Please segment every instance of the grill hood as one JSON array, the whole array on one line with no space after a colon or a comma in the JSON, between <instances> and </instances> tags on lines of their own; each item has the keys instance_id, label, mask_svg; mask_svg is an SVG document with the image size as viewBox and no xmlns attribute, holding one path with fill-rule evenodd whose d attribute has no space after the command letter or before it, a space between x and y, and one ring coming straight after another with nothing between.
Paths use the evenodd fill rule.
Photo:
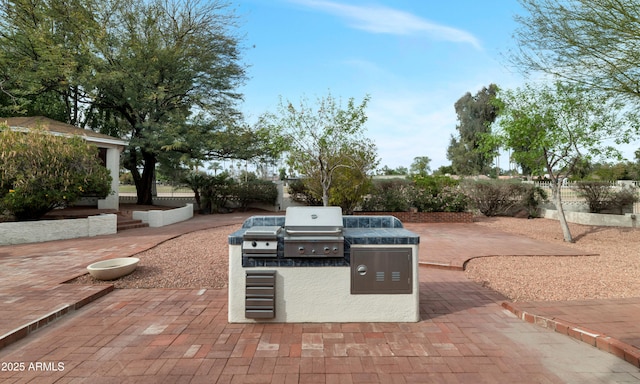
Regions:
<instances>
[{"instance_id":1,"label":"grill hood","mask_svg":"<svg viewBox=\"0 0 640 384\"><path fill-rule=\"evenodd\" d=\"M292 236L301 235L334 235L338 236L342 233L343 227L342 211L340 207L308 207L288 207L286 211L284 227L287 234Z\"/></svg>"}]
</instances>

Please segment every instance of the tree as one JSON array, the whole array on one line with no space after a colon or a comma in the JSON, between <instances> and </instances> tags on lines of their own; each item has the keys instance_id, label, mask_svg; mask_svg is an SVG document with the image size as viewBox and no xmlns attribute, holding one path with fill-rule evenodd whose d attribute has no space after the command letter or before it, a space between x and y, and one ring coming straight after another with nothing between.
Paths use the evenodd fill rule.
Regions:
<instances>
[{"instance_id":1,"label":"tree","mask_svg":"<svg viewBox=\"0 0 640 384\"><path fill-rule=\"evenodd\" d=\"M408 175L409 172L407 168L403 166L399 166L394 169L392 169L385 165L378 172L378 174L385 175Z\"/></svg>"},{"instance_id":2,"label":"tree","mask_svg":"<svg viewBox=\"0 0 640 384\"><path fill-rule=\"evenodd\" d=\"M201 171L192 171L185 174L180 181L184 184L188 186L193 192L195 201L199 209L202 209L201 194L202 190L207 186L209 181L208 177L206 173Z\"/></svg>"},{"instance_id":3,"label":"tree","mask_svg":"<svg viewBox=\"0 0 640 384\"><path fill-rule=\"evenodd\" d=\"M434 171L434 175L452 175L456 174L455 171L451 165L442 165L444 166L440 166L437 170Z\"/></svg>"},{"instance_id":4,"label":"tree","mask_svg":"<svg viewBox=\"0 0 640 384\"><path fill-rule=\"evenodd\" d=\"M335 176L335 182L330 192L331 197L329 204L333 206L340 206L345 214L352 214L362 201L363 197L369 193L372 185L372 178L368 175L355 168L344 168L339 170Z\"/></svg>"},{"instance_id":5,"label":"tree","mask_svg":"<svg viewBox=\"0 0 640 384\"><path fill-rule=\"evenodd\" d=\"M222 165L218 162L212 162L208 168L208 169L213 170L214 174L214 176L218 174L217 173L218 171L223 169Z\"/></svg>"},{"instance_id":6,"label":"tree","mask_svg":"<svg viewBox=\"0 0 640 384\"><path fill-rule=\"evenodd\" d=\"M233 26L233 16L223 12L225 5L219 1L201 3L197 1L163 0L147 1L136 0L126 4L116 13L102 19L107 27L99 42L100 53L95 58L96 75L93 84L96 105L100 108L114 111L123 124L123 131L130 140L124 164L132 173L136 186L139 204L152 204L151 193L156 165L166 150L178 150L196 157L203 154L202 144L214 145L216 134L234 132L239 114L234 105L242 96L234 90L244 81L244 69L239 63L238 39L227 30ZM194 110L203 111L196 119L188 119Z\"/></svg>"},{"instance_id":7,"label":"tree","mask_svg":"<svg viewBox=\"0 0 640 384\"><path fill-rule=\"evenodd\" d=\"M97 148L87 143L79 137L67 138L53 135L43 131L20 132L12 130L5 126L0 126L0 157L2 161L0 169L0 213L5 209L13 214L17 220L36 220L55 208L64 207L74 202L83 195L90 195L103 198L111 192L111 177L107 169L99 161Z\"/></svg>"},{"instance_id":8,"label":"tree","mask_svg":"<svg viewBox=\"0 0 640 384\"><path fill-rule=\"evenodd\" d=\"M364 176L377 167L376 150L375 144L363 135L366 118L365 110L369 100L367 95L358 106L353 98L348 99L346 107L342 107L341 103L330 94L323 98L318 98L315 106L310 106L308 100L302 99L297 107L289 101L285 102L281 99L278 108L277 114L267 113L261 117L261 123L267 130L279 132L288 141L288 164L294 170L305 176L308 188L322 198L323 206L329 205L331 198L331 189L337 187L337 173L346 169L357 171ZM346 178L345 183L353 183Z\"/></svg>"},{"instance_id":9,"label":"tree","mask_svg":"<svg viewBox=\"0 0 640 384\"><path fill-rule=\"evenodd\" d=\"M514 91L501 91L498 96L501 104L501 116L496 123L498 130L489 138L493 140L489 147L493 147L497 144L514 149L512 155L515 160L549 175L552 183L552 198L557 210L565 241L574 242L565 218L560 191L564 179L572 174L582 160L590 161L594 158L605 158L620 157L616 144L628 142L633 135L637 133L639 125L636 116L624 112L624 105L618 101L613 100L600 93L589 92L578 86L557 82L552 86L536 86L529 84ZM525 143L530 150L518 151Z\"/></svg>"},{"instance_id":10,"label":"tree","mask_svg":"<svg viewBox=\"0 0 640 384\"><path fill-rule=\"evenodd\" d=\"M618 95L634 100L640 98L640 73L637 69L637 64L640 60L640 30L636 27L640 16L640 1L602 0L580 0L570 1L544 0L519 0L529 15L515 17L520 26L514 35L519 49L510 53L511 62L525 72L544 72L559 78L580 84L584 87Z\"/></svg>"},{"instance_id":11,"label":"tree","mask_svg":"<svg viewBox=\"0 0 640 384\"><path fill-rule=\"evenodd\" d=\"M410 169L411 175L426 176L430 170L430 165L431 159L425 155L420 157L415 157Z\"/></svg>"},{"instance_id":12,"label":"tree","mask_svg":"<svg viewBox=\"0 0 640 384\"><path fill-rule=\"evenodd\" d=\"M451 161L456 174L465 175L487 174L490 172L495 154L480 149L481 136L491 132L491 125L496 119L498 110L493 100L498 89L495 84L490 84L488 88L484 86L474 97L468 92L455 103L455 107L459 123L456 127L459 137L451 136L450 144L447 150L447 159Z\"/></svg>"},{"instance_id":13,"label":"tree","mask_svg":"<svg viewBox=\"0 0 640 384\"><path fill-rule=\"evenodd\" d=\"M180 134L176 136L176 141L171 144L163 146L159 158L160 164L166 167L181 170L183 174L189 169L193 169L192 164L201 164L205 161L222 159L243 160L245 165L249 162L258 162L258 168L264 169L266 164L274 165L286 146L283 139L275 132L271 132L261 126L251 127L245 124L241 124L217 130L214 126L206 126L187 128ZM222 168L219 162L213 162L209 169L214 170L214 175Z\"/></svg>"},{"instance_id":14,"label":"tree","mask_svg":"<svg viewBox=\"0 0 640 384\"><path fill-rule=\"evenodd\" d=\"M51 104L44 115L59 118L63 114L66 122L129 140L123 163L133 176L140 204L151 204L156 165L163 161L171 162L176 160L175 152L197 159L218 155L225 156L246 146L234 147L230 145L248 142L236 106L242 95L235 90L245 81L245 68L240 62L239 38L232 33L236 19L222 0L133 0L124 2L119 0L7 0L0 7L0 101L6 109L16 113L33 112L36 107ZM244 140L222 140L236 135Z\"/></svg>"},{"instance_id":15,"label":"tree","mask_svg":"<svg viewBox=\"0 0 640 384\"><path fill-rule=\"evenodd\" d=\"M610 163L602 163L594 164L588 175L589 179L613 182L620 180L626 180L633 179L635 175L633 163L626 161L628 162L618 162L614 164Z\"/></svg>"},{"instance_id":16,"label":"tree","mask_svg":"<svg viewBox=\"0 0 640 384\"><path fill-rule=\"evenodd\" d=\"M333 206L340 206L345 213L351 214L362 201L363 196L369 193L372 186L372 177L368 174L375 167L376 161L376 153L368 148L359 146L345 149L343 155L350 159L351 165L337 168L333 175L332 185L329 191L329 204ZM308 185L312 186L311 190L319 191L318 185L320 177L311 177L308 181ZM323 196L318 194L319 197Z\"/></svg>"},{"instance_id":17,"label":"tree","mask_svg":"<svg viewBox=\"0 0 640 384\"><path fill-rule=\"evenodd\" d=\"M99 1L89 0L12 0L3 2L0 6L0 98L0 110L6 117L24 114L45 116L74 125L80 125L80 118L86 110L82 111L81 100L84 92L83 81L94 74L90 65L93 37L101 34L101 28L92 11L98 9Z\"/></svg>"}]
</instances>

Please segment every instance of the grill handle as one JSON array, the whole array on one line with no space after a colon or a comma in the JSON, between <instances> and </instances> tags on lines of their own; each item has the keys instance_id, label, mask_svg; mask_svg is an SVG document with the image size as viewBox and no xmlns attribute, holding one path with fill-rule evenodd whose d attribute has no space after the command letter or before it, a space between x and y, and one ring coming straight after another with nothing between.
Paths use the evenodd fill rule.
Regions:
<instances>
[{"instance_id":1,"label":"grill handle","mask_svg":"<svg viewBox=\"0 0 640 384\"><path fill-rule=\"evenodd\" d=\"M327 231L315 230L294 230L286 229L286 233L293 235L338 235L342 233L342 230L340 229L331 230Z\"/></svg>"}]
</instances>

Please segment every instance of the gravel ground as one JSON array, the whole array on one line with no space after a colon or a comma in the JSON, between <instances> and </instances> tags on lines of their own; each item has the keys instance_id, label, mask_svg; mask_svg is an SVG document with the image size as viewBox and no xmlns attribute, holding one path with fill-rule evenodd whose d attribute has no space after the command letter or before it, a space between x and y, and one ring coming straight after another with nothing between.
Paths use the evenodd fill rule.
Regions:
<instances>
[{"instance_id":1,"label":"gravel ground","mask_svg":"<svg viewBox=\"0 0 640 384\"><path fill-rule=\"evenodd\" d=\"M597 253L599 256L573 256L485 257L471 260L467 265L466 275L472 280L500 292L514 301L545 301L640 297L640 229L601 227L594 227L569 224L576 243L571 244L563 242L559 222L547 219L481 218L475 224L550 242L555 242L582 250L586 253ZM240 225L222 227L183 235L137 255L141 260L135 272L113 282L116 288L210 288L217 289L226 287L228 279L228 254L227 235L239 229ZM87 274L76 279L71 283L84 284L103 284Z\"/></svg>"},{"instance_id":2,"label":"gravel ground","mask_svg":"<svg viewBox=\"0 0 640 384\"><path fill-rule=\"evenodd\" d=\"M222 227L185 234L177 238L164 242L153 248L135 255L140 261L135 271L131 274L110 282L99 281L87 274L77 278L70 282L76 284L114 284L115 288L202 288L219 289L227 286L228 278L228 247L227 238L229 234L240 229L241 225Z\"/></svg>"},{"instance_id":3,"label":"gravel ground","mask_svg":"<svg viewBox=\"0 0 640 384\"><path fill-rule=\"evenodd\" d=\"M514 301L543 301L601 299L640 297L640 229L613 227L599 227L569 224L575 243L564 243L559 221L546 219L482 218L474 225L482 225L503 231L579 249L598 256L572 256L490 257L474 259L467 263L466 275L471 279L502 293Z\"/></svg>"}]
</instances>

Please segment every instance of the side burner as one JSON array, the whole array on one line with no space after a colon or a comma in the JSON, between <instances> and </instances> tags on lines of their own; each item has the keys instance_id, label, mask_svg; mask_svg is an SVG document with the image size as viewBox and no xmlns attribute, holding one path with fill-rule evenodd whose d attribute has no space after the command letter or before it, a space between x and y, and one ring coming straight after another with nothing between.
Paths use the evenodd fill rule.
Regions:
<instances>
[{"instance_id":1,"label":"side burner","mask_svg":"<svg viewBox=\"0 0 640 384\"><path fill-rule=\"evenodd\" d=\"M277 257L277 249L278 243L277 239L278 235L281 230L281 226L255 226L246 230L243 236L242 250L243 256L254 257L264 257L273 258Z\"/></svg>"}]
</instances>

